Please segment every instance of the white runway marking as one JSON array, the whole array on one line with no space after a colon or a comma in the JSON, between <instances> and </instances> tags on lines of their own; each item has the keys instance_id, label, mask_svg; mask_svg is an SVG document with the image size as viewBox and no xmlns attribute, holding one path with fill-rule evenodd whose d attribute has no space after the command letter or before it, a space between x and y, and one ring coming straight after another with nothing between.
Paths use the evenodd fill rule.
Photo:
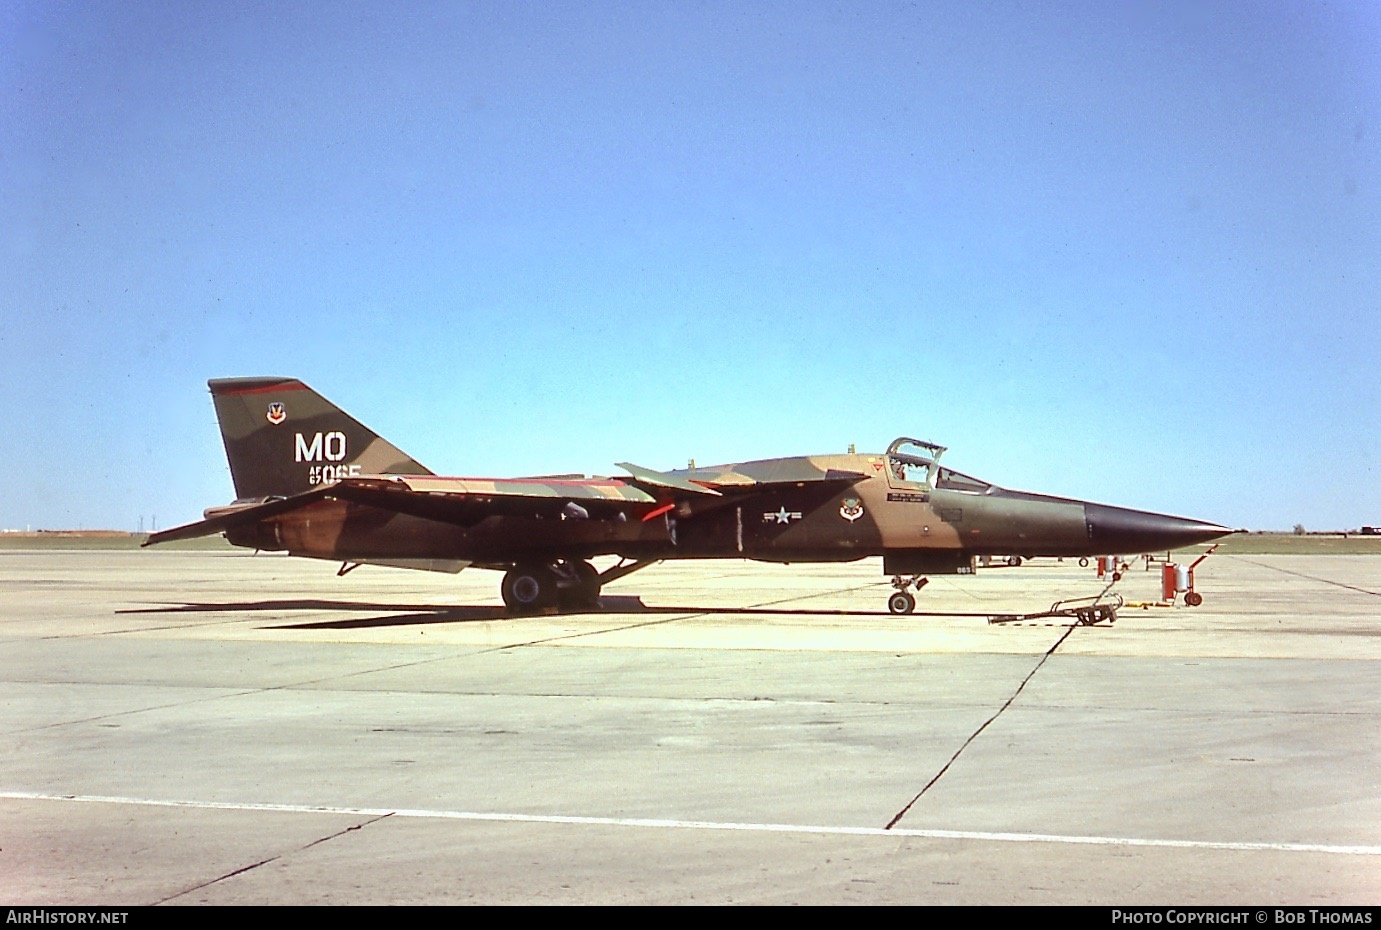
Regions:
<instances>
[{"instance_id":1,"label":"white runway marking","mask_svg":"<svg viewBox=\"0 0 1381 930\"><path fill-rule=\"evenodd\" d=\"M73 802L230 811L341 815L369 817L387 816L426 819L647 828L713 830L853 836L900 837L1008 842L1249 851L1305 852L1344 855L1381 855L1381 846L1253 842L1226 842L1063 835L894 828L742 823L639 818L623 818L493 813L416 809L365 808L145 799L121 797L47 794L32 792L0 791L0 799Z\"/></svg>"}]
</instances>

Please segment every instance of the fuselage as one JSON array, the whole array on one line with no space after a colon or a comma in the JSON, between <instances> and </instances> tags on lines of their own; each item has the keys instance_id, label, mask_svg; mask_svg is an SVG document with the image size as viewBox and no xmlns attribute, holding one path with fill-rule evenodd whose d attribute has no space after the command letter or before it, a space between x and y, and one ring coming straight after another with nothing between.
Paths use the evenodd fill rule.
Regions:
<instances>
[{"instance_id":1,"label":"fuselage","mask_svg":"<svg viewBox=\"0 0 1381 930\"><path fill-rule=\"evenodd\" d=\"M408 477L410 488L465 498L474 512L440 520L349 500L327 499L226 534L235 544L339 560L400 559L453 560L496 567L550 557L579 560L609 554L637 560L736 557L775 562L841 562L882 555L893 559L897 571L940 571L980 555L1075 556L1169 550L1225 535L1227 528L1199 521L1001 488L946 469L910 467L886 453L785 458L666 473L719 491L703 497L672 496L620 478L500 479ZM503 501L522 497L538 483L553 500L548 513L504 513Z\"/></svg>"},{"instance_id":2,"label":"fuselage","mask_svg":"<svg viewBox=\"0 0 1381 930\"><path fill-rule=\"evenodd\" d=\"M941 466L942 445L906 437L895 439L884 453L790 457L663 472L624 462L625 477L595 478L565 475L498 479L441 477L295 378L261 376L208 381L235 488L236 503L207 511L203 520L151 534L145 546L220 533L236 545L343 562L342 571L364 563L455 573L468 565L504 571L500 597L515 612L558 605L596 607L602 586L660 560L734 558L781 562L845 562L878 555L896 590L887 605L894 614L912 611L922 575L970 572L978 556L1083 556L1163 551L1226 535L1225 527L1188 519L1008 490ZM619 562L600 571L590 559L617 555Z\"/></svg>"}]
</instances>

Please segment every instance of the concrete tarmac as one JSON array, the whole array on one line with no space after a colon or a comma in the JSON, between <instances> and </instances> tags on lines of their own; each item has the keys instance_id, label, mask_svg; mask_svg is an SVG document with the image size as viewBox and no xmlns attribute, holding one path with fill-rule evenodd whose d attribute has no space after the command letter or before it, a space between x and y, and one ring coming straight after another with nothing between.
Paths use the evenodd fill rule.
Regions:
<instances>
[{"instance_id":1,"label":"concrete tarmac","mask_svg":"<svg viewBox=\"0 0 1381 930\"><path fill-rule=\"evenodd\" d=\"M0 551L0 904L485 903L788 903L1376 905L1381 902L1381 558L1370 556L1214 556L1197 570L1203 607L1125 607L1112 626L1071 627L1061 620L990 626L988 614L1041 610L1060 597L1098 594L1093 569L1051 560L933 579L913 617L890 616L879 560L832 567L716 562L660 564L608 586L601 611L514 619L503 615L494 572L447 576L365 567L338 578L332 564L237 552ZM1131 602L1157 599L1160 574L1134 568L1117 588Z\"/></svg>"}]
</instances>

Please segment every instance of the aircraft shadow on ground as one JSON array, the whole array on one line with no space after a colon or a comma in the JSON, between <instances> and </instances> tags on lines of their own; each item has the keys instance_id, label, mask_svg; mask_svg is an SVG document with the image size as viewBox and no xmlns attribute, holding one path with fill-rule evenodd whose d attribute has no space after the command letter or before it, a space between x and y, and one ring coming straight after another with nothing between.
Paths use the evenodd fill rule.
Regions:
<instances>
[{"instance_id":1,"label":"aircraft shadow on ground","mask_svg":"<svg viewBox=\"0 0 1381 930\"><path fill-rule=\"evenodd\" d=\"M316 599L284 599L278 600L215 602L193 602L120 610L118 614L179 614L183 615L301 611L318 611L332 613L373 613L382 615L320 622L274 624L264 629L347 629L443 622L481 622L511 619L515 616L502 607L383 603Z\"/></svg>"},{"instance_id":2,"label":"aircraft shadow on ground","mask_svg":"<svg viewBox=\"0 0 1381 930\"><path fill-rule=\"evenodd\" d=\"M320 599L296 599L230 602L194 602L116 611L121 614L203 614L308 611L370 613L375 616L315 621L275 623L262 628L279 630L348 629L382 628L444 623L489 622L547 617L572 617L629 614L652 616L676 616L731 615L773 617L787 617L804 615L834 617L867 617L890 616L885 610L810 609L779 607L748 607L688 605L646 605L639 596L603 595L598 609L551 609L535 615L514 613L503 607L487 606L394 604ZM908 616L919 619L930 617L990 617L991 613L917 612Z\"/></svg>"}]
</instances>

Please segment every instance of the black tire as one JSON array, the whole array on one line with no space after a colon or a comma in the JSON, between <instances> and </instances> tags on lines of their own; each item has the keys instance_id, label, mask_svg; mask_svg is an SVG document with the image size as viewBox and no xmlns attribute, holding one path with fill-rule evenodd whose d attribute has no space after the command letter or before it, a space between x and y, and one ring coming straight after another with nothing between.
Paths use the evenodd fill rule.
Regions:
<instances>
[{"instance_id":1,"label":"black tire","mask_svg":"<svg viewBox=\"0 0 1381 930\"><path fill-rule=\"evenodd\" d=\"M905 591L896 591L888 598L888 608L891 613L899 615L909 614L913 612L916 605L916 601L913 595Z\"/></svg>"},{"instance_id":2,"label":"black tire","mask_svg":"<svg viewBox=\"0 0 1381 930\"><path fill-rule=\"evenodd\" d=\"M598 570L589 562L582 561L569 564L576 579L576 585L561 589L559 593L560 604L564 607L575 609L595 609L599 607L599 598L601 586Z\"/></svg>"},{"instance_id":3,"label":"black tire","mask_svg":"<svg viewBox=\"0 0 1381 930\"><path fill-rule=\"evenodd\" d=\"M1089 559L1086 557L1081 557L1078 563L1080 568L1084 568L1088 567L1089 563Z\"/></svg>"},{"instance_id":4,"label":"black tire","mask_svg":"<svg viewBox=\"0 0 1381 930\"><path fill-rule=\"evenodd\" d=\"M1194 591L1190 591L1185 594L1185 602L1187 606L1196 607L1202 604L1203 600L1202 595Z\"/></svg>"},{"instance_id":5,"label":"black tire","mask_svg":"<svg viewBox=\"0 0 1381 930\"><path fill-rule=\"evenodd\" d=\"M552 573L543 567L531 566L516 566L505 574L501 586L501 597L508 608L516 612L525 613L538 611L554 603L556 592L556 581Z\"/></svg>"},{"instance_id":6,"label":"black tire","mask_svg":"<svg viewBox=\"0 0 1381 930\"><path fill-rule=\"evenodd\" d=\"M1013 555L1008 557L1006 561L1006 564L1011 567L1019 567L1022 563L1022 557Z\"/></svg>"}]
</instances>

